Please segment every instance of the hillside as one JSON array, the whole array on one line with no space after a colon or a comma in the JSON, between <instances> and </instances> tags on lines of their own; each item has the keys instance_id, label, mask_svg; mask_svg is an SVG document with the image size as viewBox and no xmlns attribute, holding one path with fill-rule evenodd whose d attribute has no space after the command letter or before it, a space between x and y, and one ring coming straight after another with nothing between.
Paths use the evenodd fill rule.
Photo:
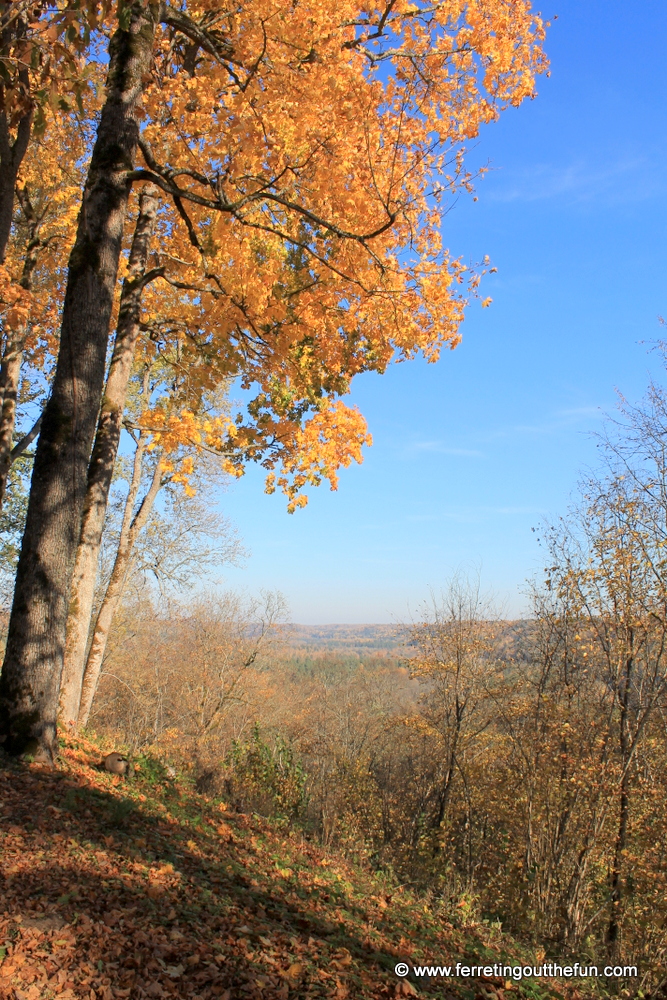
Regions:
<instances>
[{"instance_id":1,"label":"hillside","mask_svg":"<svg viewBox=\"0 0 667 1000\"><path fill-rule=\"evenodd\" d=\"M361 658L377 655L399 658L415 656L416 646L410 643L408 626L381 624L348 624L306 625L294 624L289 626L285 644L287 648L320 652L328 651L342 654L355 654ZM499 656L516 659L520 658L529 636L532 624L529 620L508 620L494 622L494 642Z\"/></svg>"},{"instance_id":2,"label":"hillside","mask_svg":"<svg viewBox=\"0 0 667 1000\"><path fill-rule=\"evenodd\" d=\"M554 992L545 985L466 980L401 981L393 972L395 962L494 961L517 958L517 948L495 928L465 925L465 915L447 918L412 895L255 816L228 813L225 804L196 794L183 781L169 779L163 765L144 758L128 780L98 770L104 750L83 740L64 748L61 769L54 773L36 765L5 762L0 773L3 894L0 907L0 996L17 1000L108 1000L149 997L210 998L375 998L403 995L450 996L502 1000L507 989L534 998Z\"/></svg>"},{"instance_id":3,"label":"hillside","mask_svg":"<svg viewBox=\"0 0 667 1000\"><path fill-rule=\"evenodd\" d=\"M295 624L290 626L287 642L288 647L312 650L325 650L362 655L377 652L388 652L395 656L409 655L414 652L407 644L405 632L400 626L383 624L349 624L305 625Z\"/></svg>"}]
</instances>

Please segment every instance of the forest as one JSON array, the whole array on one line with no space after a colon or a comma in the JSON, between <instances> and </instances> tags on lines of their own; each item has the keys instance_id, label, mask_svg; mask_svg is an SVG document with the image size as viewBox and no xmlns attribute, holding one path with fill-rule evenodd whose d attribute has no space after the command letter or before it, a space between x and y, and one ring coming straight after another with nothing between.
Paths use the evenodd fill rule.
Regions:
<instances>
[{"instance_id":1,"label":"forest","mask_svg":"<svg viewBox=\"0 0 667 1000\"><path fill-rule=\"evenodd\" d=\"M640 406L628 406L600 441L604 459L598 475L586 478L568 516L543 528L545 575L530 586L531 614L518 622L503 619L476 579L458 575L411 622L394 629L359 629L356 647L352 628L322 637L323 628L291 636L276 594L242 607L232 593L169 607L135 597L117 620L91 719L92 727L137 752L148 750L178 763L201 791L219 796L235 810L272 817L378 871L386 872L442 906L503 928L547 955L576 955L603 966L606 956L642 968L640 990L659 990L665 966L667 691L667 597L664 548L667 543L667 392L655 383Z\"/></svg>"},{"instance_id":2,"label":"forest","mask_svg":"<svg viewBox=\"0 0 667 1000\"><path fill-rule=\"evenodd\" d=\"M346 400L355 377L419 358L430 363L458 345L465 309L481 292L492 262L467 263L445 244L451 201L473 194L479 170L470 166L469 146L508 109L532 98L549 65L543 47L549 26L526 0L390 0L383 2L101 0L0 0L0 580L4 653L0 683L0 782L7 800L5 902L0 903L0 986L12 1000L48 998L361 996L415 995L418 988L386 971L419 932L436 958L443 926L463 956L468 934L481 958L507 951L640 971L579 989L643 997L664 993L667 952L667 391L655 380L637 405L626 402L598 435L598 465L583 478L569 510L538 529L545 572L527 585L528 613L510 621L475 574L455 573L411 618L390 628L307 629L294 625L281 592L240 593L212 582L214 569L244 559L244 540L216 506L221 493L255 464L263 470L265 492L282 494L287 514L298 514L314 488L329 485L372 444L365 417ZM248 923L273 919L268 901L243 902L244 889L293 876L286 854L299 846L314 905L271 953L272 930L254 934ZM331 887L313 866L340 865L375 909L356 933L350 914ZM182 854L151 842L152 815L182 835L197 906L178 887ZM331 936L334 974L296 955ZM501 1000L513 984L491 980L459 996ZM135 919L136 949L116 947L107 929ZM91 949L75 974L57 948L74 948L78 933ZM168 947L206 927L184 964ZM202 874L225 855L226 896ZM214 962L213 946L231 913L237 928ZM140 904L122 896L134 879L146 889ZM98 759L113 750L122 764L112 775ZM378 931L394 897L396 925ZM49 881L47 851L64 878ZM197 841L208 822L218 841ZM94 865L109 867L100 890ZM263 868L270 848L278 875ZM522 997L547 996L524 984Z\"/></svg>"}]
</instances>

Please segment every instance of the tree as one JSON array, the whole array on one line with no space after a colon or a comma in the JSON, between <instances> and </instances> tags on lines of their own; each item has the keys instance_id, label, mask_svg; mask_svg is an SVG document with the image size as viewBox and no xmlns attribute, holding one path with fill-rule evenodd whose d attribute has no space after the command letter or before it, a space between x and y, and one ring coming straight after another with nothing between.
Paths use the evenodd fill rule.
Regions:
<instances>
[{"instance_id":1,"label":"tree","mask_svg":"<svg viewBox=\"0 0 667 1000\"><path fill-rule=\"evenodd\" d=\"M261 3L239 14L205 3L192 10L135 0L123 4L110 41L107 84L69 265L54 386L42 420L0 690L0 727L6 750L19 752L35 740L47 757L52 757L70 590L86 488L88 464L103 387L108 336L131 184L152 182L169 197L175 247L183 236L189 248L162 277L185 290L184 306L194 318L187 336L210 370L259 390L234 429L226 422L209 426L200 444L232 452L229 462L239 473L248 459L283 468L277 480L295 504L304 485L335 478L336 468L358 456L367 435L361 416L338 401L358 371L383 370L394 356L409 358L419 351L434 361L443 345L456 343L464 303L457 289L466 269L443 249L440 233L442 191L471 185L463 163L463 143L506 107L534 93L534 75L545 67L540 48L543 26L524 1L496 0L360 7L349 0L333 12L312 1L284 9ZM189 418L185 413L181 434L188 434Z\"/></svg>"},{"instance_id":2,"label":"tree","mask_svg":"<svg viewBox=\"0 0 667 1000\"><path fill-rule=\"evenodd\" d=\"M67 722L66 709L69 696L74 729L86 728L106 656L110 633L130 578L141 574L145 580L149 572L162 590L181 589L195 579L201 583L207 564L235 561L241 550L230 526L208 509L202 509L202 494L211 502L211 483L217 481L214 474L199 484L199 493L190 497L163 467L160 455L154 456L148 469L142 467L146 458L145 441L138 440L127 495L123 507L120 527L110 553L112 565L102 585L97 608L93 616L82 668L71 688L63 684L61 703L63 721ZM167 487L166 512L155 511L156 496ZM145 483L143 497L137 498L142 479Z\"/></svg>"},{"instance_id":3,"label":"tree","mask_svg":"<svg viewBox=\"0 0 667 1000\"><path fill-rule=\"evenodd\" d=\"M519 751L525 767L522 783L529 795L528 863L535 868L535 889L542 893L545 910L559 898L564 920L560 930L567 945L578 945L593 920L608 911L604 939L613 960L619 955L633 796L638 788L637 760L644 734L667 693L667 591L658 568L663 558L651 524L661 520L650 494L637 488L648 453L633 452L633 476L620 474L613 467L582 482L582 499L564 520L546 530L550 563L547 582L548 595L536 593L536 618L544 652L534 684L533 751L523 742ZM532 795L551 752L559 763L558 794L549 805L549 837L545 837L545 810ZM605 850L609 876L602 900L599 886L591 883L590 871ZM503 713L513 740L522 728L524 735L531 726L519 726ZM611 454L627 453L629 441L625 436ZM655 476L651 480L658 496L662 490Z\"/></svg>"},{"instance_id":4,"label":"tree","mask_svg":"<svg viewBox=\"0 0 667 1000\"><path fill-rule=\"evenodd\" d=\"M19 552L21 536L24 528L27 509L30 466L30 457L23 455L11 466L6 502L0 512L0 592L2 604L6 609L10 606L13 583Z\"/></svg>"},{"instance_id":5,"label":"tree","mask_svg":"<svg viewBox=\"0 0 667 1000\"><path fill-rule=\"evenodd\" d=\"M55 340L54 320L61 298L57 275L65 265L73 235L72 231L91 121L95 109L98 63L91 44L91 27L99 27L110 4L89 0L75 7L57 2L47 7L34 0L0 2L0 219L0 321L3 329L0 362L0 509L3 502L10 465L18 453L14 441L17 397L23 356L26 349L33 363L45 350L44 338ZM37 437L37 422L23 448ZM44 286L48 286L50 295L44 296Z\"/></svg>"},{"instance_id":6,"label":"tree","mask_svg":"<svg viewBox=\"0 0 667 1000\"><path fill-rule=\"evenodd\" d=\"M4 500L7 477L12 463L37 436L58 342L57 327L63 292L62 280L72 242L78 196L83 175L82 163L85 159L90 138L90 115L94 113L95 103L91 95L81 97L82 110L54 113L50 108L42 109L40 131L31 137L15 190L13 219L2 271L5 283L0 295L0 329L2 335L0 353L0 509ZM28 412L20 413L21 400L32 404ZM30 421L20 433L21 417Z\"/></svg>"},{"instance_id":7,"label":"tree","mask_svg":"<svg viewBox=\"0 0 667 1000\"><path fill-rule=\"evenodd\" d=\"M258 666L279 643L286 612L284 600L279 594L263 593L259 599L249 599L227 591L216 595L201 594L188 603L171 600L160 606L151 605L143 609L143 622L135 614L130 617L132 626L124 642L116 643L102 674L102 691L92 716L93 724L112 725L134 746L162 746L194 770L196 776L206 781L220 765L225 752L224 723L228 712L246 701L245 678L254 666Z\"/></svg>"},{"instance_id":8,"label":"tree","mask_svg":"<svg viewBox=\"0 0 667 1000\"><path fill-rule=\"evenodd\" d=\"M111 41L107 91L91 159L75 243L70 257L57 364L51 393L44 412L36 455L0 689L3 704L5 748L10 751L29 745L52 756L56 745L56 715L70 590L87 478L87 470L104 375L108 329L112 310L129 188L126 174L133 161L138 135L137 105L142 93L142 77L149 72L154 22L135 6L128 30L118 29Z\"/></svg>"},{"instance_id":9,"label":"tree","mask_svg":"<svg viewBox=\"0 0 667 1000\"><path fill-rule=\"evenodd\" d=\"M12 228L16 190L31 140L44 134L49 113L67 114L77 107L82 111L84 98L94 95L90 85L98 64L95 51L106 31L105 21L112 5L110 0L82 0L75 5L58 0L45 6L40 0L0 0L0 63L2 70L0 81L0 266L4 264ZM0 273L0 289L6 290L7 275Z\"/></svg>"},{"instance_id":10,"label":"tree","mask_svg":"<svg viewBox=\"0 0 667 1000\"><path fill-rule=\"evenodd\" d=\"M119 310L119 325L107 383L90 470L85 512L68 624L65 664L61 688L60 719L66 727L85 727L99 676L111 625L133 565L137 543L151 519L160 492L166 487L189 495L227 477L209 453L197 454L197 449L187 442L177 447L172 440L168 449L137 421L149 401L162 400L162 413L167 417L170 410L179 415L188 404L197 408L199 418L214 420L227 405L224 394L191 397L189 369L178 359L155 349L151 343L145 344L132 372L132 365L138 318L125 322L129 309L125 310L125 283ZM112 569L106 582L103 600L90 623L112 469L117 450L123 404L125 426L135 448ZM130 277L131 297L142 283ZM125 406L128 385L131 398ZM194 423L196 414L187 409ZM140 210L137 226L143 224Z\"/></svg>"},{"instance_id":11,"label":"tree","mask_svg":"<svg viewBox=\"0 0 667 1000\"><path fill-rule=\"evenodd\" d=\"M424 821L437 838L441 837L455 780L460 776L465 783L466 764L480 736L489 725L487 692L493 685L492 640L494 636L493 621L496 616L489 600L481 594L479 583L455 576L439 600L433 598L430 606L424 608L423 620L409 628L410 641L419 650L411 662L412 675L427 687L423 696L424 708L417 723L435 745L435 765L419 816L415 816L414 832L415 844L422 831L419 827Z\"/></svg>"},{"instance_id":12,"label":"tree","mask_svg":"<svg viewBox=\"0 0 667 1000\"><path fill-rule=\"evenodd\" d=\"M144 287L147 260L158 207L157 191L149 186L140 194L140 205L128 261L128 270L121 293L116 334L89 467L80 534L76 555L67 628L60 702L61 718L67 726L75 724L79 714L81 691L99 558L108 500L119 444L128 388L133 367L135 348L139 331L141 299ZM120 534L119 546L129 555L127 542L135 512L133 508L142 473L142 460L148 441L137 442L134 477L127 496L127 522ZM118 585L121 589L126 575L126 567L118 570ZM137 534L144 524L135 521L133 535ZM97 685L97 680L89 687L91 697Z\"/></svg>"}]
</instances>

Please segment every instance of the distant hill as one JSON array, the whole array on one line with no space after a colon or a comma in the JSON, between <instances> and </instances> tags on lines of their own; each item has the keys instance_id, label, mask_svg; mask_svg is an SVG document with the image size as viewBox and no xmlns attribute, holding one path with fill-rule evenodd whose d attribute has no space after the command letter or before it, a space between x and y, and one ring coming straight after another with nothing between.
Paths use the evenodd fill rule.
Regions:
<instances>
[{"instance_id":1,"label":"distant hill","mask_svg":"<svg viewBox=\"0 0 667 1000\"><path fill-rule=\"evenodd\" d=\"M398 625L370 624L290 625L286 643L288 649L318 655L328 652L336 652L365 658L374 654L395 658L415 656L416 649L409 645L405 630ZM528 620L498 621L494 626L496 654L501 659L520 661L526 657L526 643L534 624Z\"/></svg>"},{"instance_id":2,"label":"distant hill","mask_svg":"<svg viewBox=\"0 0 667 1000\"><path fill-rule=\"evenodd\" d=\"M395 656L409 655L415 652L407 646L405 634L399 626L383 624L352 624L306 625L293 624L291 628L287 646L296 649L343 651L360 655L385 651Z\"/></svg>"}]
</instances>

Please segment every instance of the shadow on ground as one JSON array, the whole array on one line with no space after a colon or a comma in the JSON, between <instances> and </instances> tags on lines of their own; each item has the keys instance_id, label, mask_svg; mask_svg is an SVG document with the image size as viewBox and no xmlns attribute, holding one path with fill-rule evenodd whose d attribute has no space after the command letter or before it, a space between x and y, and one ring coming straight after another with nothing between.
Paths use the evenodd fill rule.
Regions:
<instances>
[{"instance_id":1,"label":"shadow on ground","mask_svg":"<svg viewBox=\"0 0 667 1000\"><path fill-rule=\"evenodd\" d=\"M380 997L415 994L415 986L394 976L394 964L414 951L416 922L408 901L399 904L374 884L353 888L345 864L254 817L223 813L219 805L169 782L149 785L139 777L126 781L95 770L82 752L67 755L63 770L50 772L33 765L6 764L0 775L2 862L0 943L4 943L4 960L0 966L0 995L15 1000L112 1000L116 998L170 997L227 1000L238 998ZM419 982L419 993L443 995L443 984ZM446 947L447 931L434 944Z\"/></svg>"}]
</instances>

